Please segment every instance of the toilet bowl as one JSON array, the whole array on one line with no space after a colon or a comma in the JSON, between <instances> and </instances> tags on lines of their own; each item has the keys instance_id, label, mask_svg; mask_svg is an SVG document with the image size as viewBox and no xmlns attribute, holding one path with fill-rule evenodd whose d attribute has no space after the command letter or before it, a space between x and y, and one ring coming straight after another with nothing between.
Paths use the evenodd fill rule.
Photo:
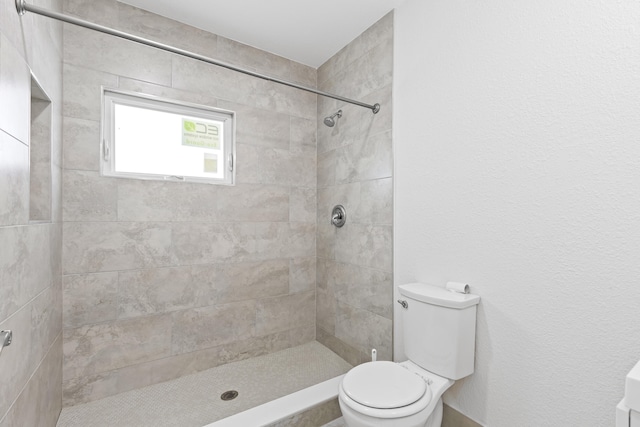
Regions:
<instances>
[{"instance_id":1,"label":"toilet bowl","mask_svg":"<svg viewBox=\"0 0 640 427\"><path fill-rule=\"evenodd\" d=\"M341 383L339 393L339 403L346 425L352 427L440 427L442 418L442 394L452 385L453 381L431 373L408 361L400 363L381 361L362 364L349 371Z\"/></svg>"},{"instance_id":2,"label":"toilet bowl","mask_svg":"<svg viewBox=\"0 0 640 427\"><path fill-rule=\"evenodd\" d=\"M480 299L477 295L451 292L440 287L422 283L413 283L399 286L398 291L407 300L398 300L402 308L402 328L405 353L409 360L401 363L386 361L364 363L351 369L342 380L339 391L339 404L347 427L440 427L442 422L442 394L457 380L473 373L474 363L476 308Z\"/></svg>"}]
</instances>

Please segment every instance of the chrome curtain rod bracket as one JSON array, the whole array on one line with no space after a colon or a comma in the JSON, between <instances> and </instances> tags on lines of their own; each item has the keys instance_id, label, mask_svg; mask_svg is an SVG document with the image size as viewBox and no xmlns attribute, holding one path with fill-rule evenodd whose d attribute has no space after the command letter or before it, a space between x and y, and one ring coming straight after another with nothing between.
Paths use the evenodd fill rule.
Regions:
<instances>
[{"instance_id":1,"label":"chrome curtain rod bracket","mask_svg":"<svg viewBox=\"0 0 640 427\"><path fill-rule=\"evenodd\" d=\"M17 13L22 16L28 11L43 16L103 33L176 54L210 64L218 66L258 78L287 86L312 93L369 109L376 115L379 111L381 105L377 103L373 105L318 90L248 70L195 53L178 48L114 29L40 7L29 4L24 0L15 0Z\"/></svg>"},{"instance_id":2,"label":"chrome curtain rod bracket","mask_svg":"<svg viewBox=\"0 0 640 427\"><path fill-rule=\"evenodd\" d=\"M20 16L24 15L26 12L26 4L25 0L15 0L16 8L17 11Z\"/></svg>"}]
</instances>

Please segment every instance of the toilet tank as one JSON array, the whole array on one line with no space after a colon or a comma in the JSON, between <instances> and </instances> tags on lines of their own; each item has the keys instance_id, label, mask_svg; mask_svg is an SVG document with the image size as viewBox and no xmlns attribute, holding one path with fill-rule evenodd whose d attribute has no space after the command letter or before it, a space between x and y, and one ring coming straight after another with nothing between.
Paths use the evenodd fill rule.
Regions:
<instances>
[{"instance_id":1,"label":"toilet tank","mask_svg":"<svg viewBox=\"0 0 640 427\"><path fill-rule=\"evenodd\" d=\"M405 354L411 361L432 373L454 380L460 379L473 373L474 367L476 312L480 297L476 295L453 292L441 287L422 283L412 283L399 286L399 292L407 301L407 308L401 307Z\"/></svg>"}]
</instances>

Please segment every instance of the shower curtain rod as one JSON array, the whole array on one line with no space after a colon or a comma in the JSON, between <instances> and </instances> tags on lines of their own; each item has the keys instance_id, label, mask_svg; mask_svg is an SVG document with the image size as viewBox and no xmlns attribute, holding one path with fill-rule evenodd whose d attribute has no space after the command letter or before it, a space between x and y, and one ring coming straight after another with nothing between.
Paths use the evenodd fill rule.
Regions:
<instances>
[{"instance_id":1,"label":"shower curtain rod","mask_svg":"<svg viewBox=\"0 0 640 427\"><path fill-rule=\"evenodd\" d=\"M198 54L124 32L67 15L29 4L24 0L15 0L17 11L19 15L23 15L28 11L43 16L114 36L145 45L210 64L225 68L258 78L287 86L337 100L352 104L369 109L375 114L380 110L380 103L372 105L293 83L248 70Z\"/></svg>"}]
</instances>

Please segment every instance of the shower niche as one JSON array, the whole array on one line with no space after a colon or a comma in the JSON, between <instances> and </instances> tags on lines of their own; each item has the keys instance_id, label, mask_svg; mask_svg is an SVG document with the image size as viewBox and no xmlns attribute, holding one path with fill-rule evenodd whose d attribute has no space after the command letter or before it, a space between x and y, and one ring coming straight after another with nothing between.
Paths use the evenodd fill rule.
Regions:
<instances>
[{"instance_id":1,"label":"shower niche","mask_svg":"<svg viewBox=\"0 0 640 427\"><path fill-rule=\"evenodd\" d=\"M36 222L51 222L52 188L51 168L52 160L51 156L52 124L52 111L51 100L32 73L31 78L31 118L29 143L30 171L29 212L29 220Z\"/></svg>"}]
</instances>

